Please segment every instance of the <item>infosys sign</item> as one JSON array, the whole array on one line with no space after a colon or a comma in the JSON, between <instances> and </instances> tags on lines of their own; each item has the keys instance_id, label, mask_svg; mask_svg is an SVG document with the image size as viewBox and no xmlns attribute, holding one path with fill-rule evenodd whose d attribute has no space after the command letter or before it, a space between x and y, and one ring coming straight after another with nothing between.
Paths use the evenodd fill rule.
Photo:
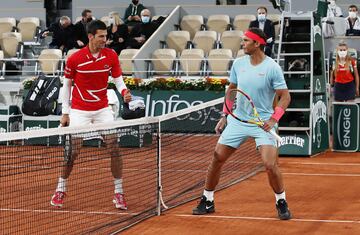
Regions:
<instances>
[{"instance_id":1,"label":"infosys sign","mask_svg":"<svg viewBox=\"0 0 360 235\"><path fill-rule=\"evenodd\" d=\"M357 151L359 143L359 109L358 105L354 104L350 104L346 105L344 104L342 105L335 105L334 108L334 150Z\"/></svg>"}]
</instances>

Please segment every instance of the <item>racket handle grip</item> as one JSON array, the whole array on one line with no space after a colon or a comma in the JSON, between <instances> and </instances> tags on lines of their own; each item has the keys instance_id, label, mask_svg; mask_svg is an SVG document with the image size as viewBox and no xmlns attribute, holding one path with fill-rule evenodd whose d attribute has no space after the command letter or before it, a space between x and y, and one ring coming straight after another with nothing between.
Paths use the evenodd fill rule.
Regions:
<instances>
[{"instance_id":1,"label":"racket handle grip","mask_svg":"<svg viewBox=\"0 0 360 235\"><path fill-rule=\"evenodd\" d=\"M269 133L275 137L278 142L281 142L282 139L281 138L274 130L270 130Z\"/></svg>"}]
</instances>

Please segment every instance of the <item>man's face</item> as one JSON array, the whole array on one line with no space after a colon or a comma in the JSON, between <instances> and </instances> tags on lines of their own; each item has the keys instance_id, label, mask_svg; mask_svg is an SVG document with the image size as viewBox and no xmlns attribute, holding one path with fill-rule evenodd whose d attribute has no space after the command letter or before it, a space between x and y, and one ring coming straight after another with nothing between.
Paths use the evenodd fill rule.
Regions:
<instances>
[{"instance_id":1,"label":"man's face","mask_svg":"<svg viewBox=\"0 0 360 235\"><path fill-rule=\"evenodd\" d=\"M251 39L245 36L243 37L242 46L244 50L244 53L249 55L253 54L256 49L256 47L259 47L255 45L258 44L258 43Z\"/></svg>"},{"instance_id":2,"label":"man's face","mask_svg":"<svg viewBox=\"0 0 360 235\"><path fill-rule=\"evenodd\" d=\"M260 9L257 10L257 14L260 15L265 15L266 17L266 13L265 9L260 8Z\"/></svg>"},{"instance_id":3,"label":"man's face","mask_svg":"<svg viewBox=\"0 0 360 235\"><path fill-rule=\"evenodd\" d=\"M84 20L85 22L89 22L92 21L92 13L88 12L87 11L86 16Z\"/></svg>"},{"instance_id":4,"label":"man's face","mask_svg":"<svg viewBox=\"0 0 360 235\"><path fill-rule=\"evenodd\" d=\"M97 49L101 49L105 47L106 42L107 30L97 30L95 35L89 34L89 43L92 44L93 47Z\"/></svg>"},{"instance_id":5,"label":"man's face","mask_svg":"<svg viewBox=\"0 0 360 235\"><path fill-rule=\"evenodd\" d=\"M67 28L71 23L71 22L66 20L66 22L65 20L61 26L63 27L61 28Z\"/></svg>"},{"instance_id":6,"label":"man's face","mask_svg":"<svg viewBox=\"0 0 360 235\"><path fill-rule=\"evenodd\" d=\"M356 12L357 14L357 9L355 7L351 7L350 9L349 7L349 12Z\"/></svg>"}]
</instances>

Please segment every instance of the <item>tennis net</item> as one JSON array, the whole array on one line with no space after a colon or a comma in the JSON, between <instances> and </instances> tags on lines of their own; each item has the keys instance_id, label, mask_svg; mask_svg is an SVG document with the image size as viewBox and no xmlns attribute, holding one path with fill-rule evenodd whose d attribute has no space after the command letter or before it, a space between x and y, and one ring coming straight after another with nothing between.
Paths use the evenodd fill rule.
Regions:
<instances>
[{"instance_id":1,"label":"tennis net","mask_svg":"<svg viewBox=\"0 0 360 235\"><path fill-rule=\"evenodd\" d=\"M122 120L107 124L73 128L69 127L34 130L22 132L4 133L0 135L0 209L1 217L0 226L4 234L47 234L51 233L86 234L92 233L107 234L115 234L145 219L160 213L167 208L171 208L199 197L203 187L207 169L218 137L213 131L219 117L223 99L219 99L158 117L150 117L127 121ZM261 160L258 156L253 142L247 142L229 160L224 166L218 189L227 187L257 173L262 167ZM118 160L122 166L123 187L129 210L118 210L113 206L114 187L111 163ZM69 164L74 160L73 170L68 180L67 193L62 208L56 208L50 205L50 199L55 191L59 177L64 166ZM113 169L116 173L120 169Z\"/></svg>"}]
</instances>

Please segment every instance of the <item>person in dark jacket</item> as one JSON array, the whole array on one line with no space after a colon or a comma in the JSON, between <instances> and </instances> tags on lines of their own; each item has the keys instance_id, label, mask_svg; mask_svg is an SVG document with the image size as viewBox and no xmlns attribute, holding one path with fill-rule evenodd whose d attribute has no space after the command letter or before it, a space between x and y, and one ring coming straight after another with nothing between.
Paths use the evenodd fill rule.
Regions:
<instances>
[{"instance_id":1,"label":"person in dark jacket","mask_svg":"<svg viewBox=\"0 0 360 235\"><path fill-rule=\"evenodd\" d=\"M136 49L139 49L150 37L157 29L159 25L156 23L151 21L151 14L149 10L148 9L144 9L141 13L141 23L134 26L130 34L128 42L128 47Z\"/></svg>"},{"instance_id":2,"label":"person in dark jacket","mask_svg":"<svg viewBox=\"0 0 360 235\"><path fill-rule=\"evenodd\" d=\"M109 23L111 24L110 25L107 29L107 39L106 46L109 48L113 49L119 55L121 51L122 50L126 48L126 45L129 34L127 25L123 23L124 22L120 19L119 15L114 12L109 14L110 18Z\"/></svg>"},{"instance_id":3,"label":"person in dark jacket","mask_svg":"<svg viewBox=\"0 0 360 235\"><path fill-rule=\"evenodd\" d=\"M86 29L87 24L92 21L92 11L88 9L84 9L82 12L82 20L78 22L75 24L76 42L77 43L76 48L81 48L87 45L89 41Z\"/></svg>"},{"instance_id":4,"label":"person in dark jacket","mask_svg":"<svg viewBox=\"0 0 360 235\"><path fill-rule=\"evenodd\" d=\"M50 25L50 27L41 32L41 38L43 38L47 37L50 32L52 33L52 40L50 44L49 43L49 48L60 49L65 52L75 47L76 45L75 37L74 26L71 22L71 19L67 16L62 16L59 21Z\"/></svg>"},{"instance_id":5,"label":"person in dark jacket","mask_svg":"<svg viewBox=\"0 0 360 235\"><path fill-rule=\"evenodd\" d=\"M250 22L249 28L260 28L266 34L267 38L267 43L265 47L265 53L266 55L271 57L273 45L274 45L275 35L275 30L274 25L272 21L266 18L267 16L267 8L262 6L260 6L257 10L257 19L253 21Z\"/></svg>"},{"instance_id":6,"label":"person in dark jacket","mask_svg":"<svg viewBox=\"0 0 360 235\"><path fill-rule=\"evenodd\" d=\"M141 23L141 13L145 8L140 2L139 4L139 0L132 0L132 2L128 7L125 12L124 20L127 25L131 27L135 26L137 24Z\"/></svg>"}]
</instances>

